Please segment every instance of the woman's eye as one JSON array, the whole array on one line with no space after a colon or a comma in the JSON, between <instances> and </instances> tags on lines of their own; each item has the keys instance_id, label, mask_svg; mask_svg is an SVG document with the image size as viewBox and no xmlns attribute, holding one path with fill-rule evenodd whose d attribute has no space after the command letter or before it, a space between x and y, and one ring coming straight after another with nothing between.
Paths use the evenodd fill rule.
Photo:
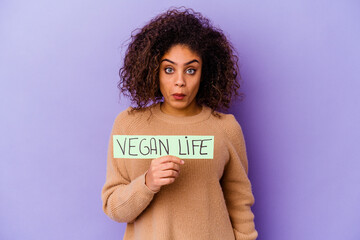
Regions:
<instances>
[{"instance_id":1,"label":"woman's eye","mask_svg":"<svg viewBox=\"0 0 360 240\"><path fill-rule=\"evenodd\" d=\"M194 69L188 69L188 71L187 69L188 73L192 75L195 74L196 70ZM189 71L190 71L190 72L189 73Z\"/></svg>"},{"instance_id":2,"label":"woman's eye","mask_svg":"<svg viewBox=\"0 0 360 240\"><path fill-rule=\"evenodd\" d=\"M169 68L165 68L165 72L168 73L172 73L173 71L173 69L168 67Z\"/></svg>"}]
</instances>

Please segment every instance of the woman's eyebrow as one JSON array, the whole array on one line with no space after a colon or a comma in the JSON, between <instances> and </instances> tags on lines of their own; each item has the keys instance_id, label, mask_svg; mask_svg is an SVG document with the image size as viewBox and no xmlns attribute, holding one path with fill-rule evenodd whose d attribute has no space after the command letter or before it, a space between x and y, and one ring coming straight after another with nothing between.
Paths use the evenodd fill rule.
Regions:
<instances>
[{"instance_id":1,"label":"woman's eyebrow","mask_svg":"<svg viewBox=\"0 0 360 240\"><path fill-rule=\"evenodd\" d=\"M192 60L184 64L184 65L188 65L194 62L200 63L199 62L199 61L195 59L193 60ZM163 61L162 59L160 63L164 61L167 61L173 64L177 65L178 64L168 59L163 59Z\"/></svg>"}]
</instances>

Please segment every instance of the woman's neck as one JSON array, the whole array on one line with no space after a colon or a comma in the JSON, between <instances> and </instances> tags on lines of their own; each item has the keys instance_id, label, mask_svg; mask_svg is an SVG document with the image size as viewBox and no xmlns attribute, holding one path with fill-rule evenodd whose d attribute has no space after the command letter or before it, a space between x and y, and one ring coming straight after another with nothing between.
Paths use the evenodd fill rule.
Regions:
<instances>
[{"instance_id":1,"label":"woman's neck","mask_svg":"<svg viewBox=\"0 0 360 240\"><path fill-rule=\"evenodd\" d=\"M164 113L169 115L182 117L185 116L193 116L199 114L202 110L202 106L196 103L195 102L193 106L188 106L187 108L183 109L168 108L166 103L161 102L160 105L160 110Z\"/></svg>"}]
</instances>

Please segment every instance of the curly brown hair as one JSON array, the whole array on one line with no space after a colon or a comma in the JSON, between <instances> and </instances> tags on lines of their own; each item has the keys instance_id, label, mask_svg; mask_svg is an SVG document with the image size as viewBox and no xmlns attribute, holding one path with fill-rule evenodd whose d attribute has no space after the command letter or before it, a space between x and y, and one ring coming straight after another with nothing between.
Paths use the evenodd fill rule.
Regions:
<instances>
[{"instance_id":1,"label":"curly brown hair","mask_svg":"<svg viewBox=\"0 0 360 240\"><path fill-rule=\"evenodd\" d=\"M132 103L136 105L131 111L144 109L150 103L154 104L162 100L163 98L159 85L159 73L160 61L163 55L174 45L179 44L188 46L192 51L196 52L203 61L200 87L196 97L196 103L205 105L211 108L214 115L219 115L213 112L220 109L228 109L233 96L243 96L243 93L239 94L236 90L241 87L237 80L237 76L241 79L238 69L238 58L234 53L236 51L221 30L211 25L210 20L204 17L199 13L190 8L181 7L179 8L172 8L154 18L146 25L140 29L135 29L132 33L130 38L131 40L125 53L124 64L119 70L120 80L118 84L121 93L129 97ZM135 30L141 30L135 34Z\"/></svg>"}]
</instances>

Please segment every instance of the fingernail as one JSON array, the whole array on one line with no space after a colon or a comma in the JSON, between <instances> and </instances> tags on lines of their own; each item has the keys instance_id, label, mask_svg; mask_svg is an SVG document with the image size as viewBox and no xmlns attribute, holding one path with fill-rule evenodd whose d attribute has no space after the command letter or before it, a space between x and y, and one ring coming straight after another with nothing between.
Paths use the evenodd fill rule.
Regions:
<instances>
[{"instance_id":1,"label":"fingernail","mask_svg":"<svg viewBox=\"0 0 360 240\"><path fill-rule=\"evenodd\" d=\"M184 164L184 162L185 161L181 160L181 163Z\"/></svg>"}]
</instances>

